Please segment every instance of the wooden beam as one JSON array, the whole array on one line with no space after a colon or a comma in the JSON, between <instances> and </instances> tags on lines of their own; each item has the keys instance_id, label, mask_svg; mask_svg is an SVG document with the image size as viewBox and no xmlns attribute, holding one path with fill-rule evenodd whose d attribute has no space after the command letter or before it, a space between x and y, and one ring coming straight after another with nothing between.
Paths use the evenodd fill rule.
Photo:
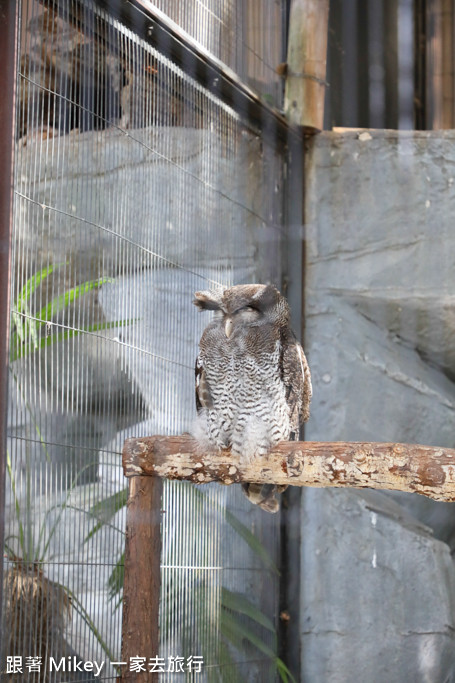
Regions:
<instances>
[{"instance_id":1,"label":"wooden beam","mask_svg":"<svg viewBox=\"0 0 455 683\"><path fill-rule=\"evenodd\" d=\"M149 673L149 658L156 657L159 653L159 632L160 560L161 541L160 528L162 483L161 479L143 476L129 479L129 495L127 504L123 609L122 638L122 661L128 664L122 671L122 680L129 683L158 682L158 673ZM130 657L146 656L144 664L146 671L129 671Z\"/></svg>"},{"instance_id":2,"label":"wooden beam","mask_svg":"<svg viewBox=\"0 0 455 683\"><path fill-rule=\"evenodd\" d=\"M292 0L290 12L285 91L285 114L291 123L302 127L309 132L315 132L323 129L326 74L328 27L329 0Z\"/></svg>"},{"instance_id":3,"label":"wooden beam","mask_svg":"<svg viewBox=\"0 0 455 683\"><path fill-rule=\"evenodd\" d=\"M129 439L124 443L123 456L124 473L126 477L146 476L185 480L200 484L216 481L225 484L248 482L284 484L296 486L373 488L416 492L437 500L455 502L455 450L414 444L354 442L280 442L268 455L245 461L231 453L229 449L214 453L202 452L197 442L189 435L167 437L157 436Z\"/></svg>"},{"instance_id":4,"label":"wooden beam","mask_svg":"<svg viewBox=\"0 0 455 683\"><path fill-rule=\"evenodd\" d=\"M427 87L429 86L434 120L427 122L429 127L437 130L453 128L455 124L454 107L454 39L453 35L454 15L453 0L434 0L428 7L428 18L431 23L431 33L428 37L428 43L430 73L427 74L428 78Z\"/></svg>"}]
</instances>

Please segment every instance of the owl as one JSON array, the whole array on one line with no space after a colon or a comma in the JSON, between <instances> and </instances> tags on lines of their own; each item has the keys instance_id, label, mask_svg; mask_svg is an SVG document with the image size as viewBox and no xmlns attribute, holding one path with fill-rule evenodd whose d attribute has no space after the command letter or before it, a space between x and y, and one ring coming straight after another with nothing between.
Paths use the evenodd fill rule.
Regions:
<instances>
[{"instance_id":1,"label":"owl","mask_svg":"<svg viewBox=\"0 0 455 683\"><path fill-rule=\"evenodd\" d=\"M222 449L230 447L233 453L246 460L264 455L277 443L284 440L298 440L300 425L308 419L312 390L310 370L303 350L290 328L290 311L287 301L273 285L244 284L217 291L201 291L195 293L194 304L201 310L214 311L214 316L203 332L199 346L200 350L196 362L196 405L198 413L198 433L207 446ZM280 507L275 495L285 490L286 486L245 483L241 485L249 501L274 514Z\"/></svg>"}]
</instances>

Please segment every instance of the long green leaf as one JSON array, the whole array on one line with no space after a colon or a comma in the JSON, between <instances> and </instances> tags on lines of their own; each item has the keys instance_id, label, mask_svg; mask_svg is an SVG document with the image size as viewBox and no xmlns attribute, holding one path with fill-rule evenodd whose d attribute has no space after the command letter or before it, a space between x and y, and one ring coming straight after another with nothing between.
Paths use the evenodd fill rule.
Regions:
<instances>
[{"instance_id":1,"label":"long green leaf","mask_svg":"<svg viewBox=\"0 0 455 683\"><path fill-rule=\"evenodd\" d=\"M42 525L38 539L38 545L35 551L35 553L40 561L43 561L46 557L51 540L57 529L64 511L68 507L70 498L74 489L75 489L81 476L96 463L92 462L87 462L77 473L72 480L66 494L64 501L49 508L46 512L44 521ZM46 541L44 545L42 553L38 554L40 549L41 543L44 537L44 532L46 519L54 509L58 509L59 511L55 520L52 525Z\"/></svg>"},{"instance_id":2,"label":"long green leaf","mask_svg":"<svg viewBox=\"0 0 455 683\"><path fill-rule=\"evenodd\" d=\"M61 335L53 335L40 338L38 330L42 326L52 321L53 316L67 307L81 296L109 282L114 282L113 278L105 277L87 281L68 290L53 299L40 310L36 315L32 315L26 303L40 283L52 273L54 269L68 264L59 264L44 268L29 279L21 291L13 307L12 316L16 331L11 333L10 346L10 360L13 361L31 353L39 348L55 343L61 339L75 336L81 332L80 330L69 330ZM131 321L118 321L118 323L99 323L83 328L83 331L94 331L131 324ZM24 344L29 337L31 343Z\"/></svg>"},{"instance_id":3,"label":"long green leaf","mask_svg":"<svg viewBox=\"0 0 455 683\"><path fill-rule=\"evenodd\" d=\"M12 466L10 455L7 448L6 455L6 465L8 473L10 478L14 501L17 519L19 527L19 543L21 551L25 556L26 553L25 540L25 536L21 516L21 512L20 505L16 490L16 483L13 471Z\"/></svg>"},{"instance_id":4,"label":"long green leaf","mask_svg":"<svg viewBox=\"0 0 455 683\"><path fill-rule=\"evenodd\" d=\"M99 501L90 509L89 513L98 520L97 524L93 527L84 540L84 544L86 542L116 514L120 509L126 505L128 497L128 489L127 487L122 490L111 495Z\"/></svg>"},{"instance_id":5,"label":"long green leaf","mask_svg":"<svg viewBox=\"0 0 455 683\"><path fill-rule=\"evenodd\" d=\"M289 683L289 681L292 683L297 683L295 678L286 665L280 658L276 658L276 667L279 675L283 683Z\"/></svg>"},{"instance_id":6,"label":"long green leaf","mask_svg":"<svg viewBox=\"0 0 455 683\"><path fill-rule=\"evenodd\" d=\"M137 319L133 319L131 320L94 323L79 329L66 329L62 332L41 338L36 346L28 345L20 347L17 353L11 357L11 361L17 360L40 348L44 348L65 340L79 336L81 334L100 331L123 326L129 325L137 321Z\"/></svg>"},{"instance_id":7,"label":"long green leaf","mask_svg":"<svg viewBox=\"0 0 455 683\"><path fill-rule=\"evenodd\" d=\"M13 318L16 329L16 335L18 342L14 338L10 344L12 347L14 343L16 346L19 341L22 345L29 336L32 340L32 344L35 348L38 341L38 329L36 321L33 318L28 308L24 304L20 313L13 312Z\"/></svg>"},{"instance_id":8,"label":"long green leaf","mask_svg":"<svg viewBox=\"0 0 455 683\"><path fill-rule=\"evenodd\" d=\"M81 296L99 287L108 282L113 282L113 278L100 278L98 279L85 282L70 289L61 294L56 297L46 305L38 312L36 317L40 319L39 325L42 325L52 320L53 316L67 307Z\"/></svg>"},{"instance_id":9,"label":"long green leaf","mask_svg":"<svg viewBox=\"0 0 455 683\"><path fill-rule=\"evenodd\" d=\"M33 340L37 339L36 325L35 321L30 319L30 312L26 303L39 285L46 278L57 268L67 264L57 264L48 266L39 271L29 278L20 292L12 308L12 318L17 332L17 336L21 343L24 341L27 335L27 327L29 327L29 333Z\"/></svg>"},{"instance_id":10,"label":"long green leaf","mask_svg":"<svg viewBox=\"0 0 455 683\"><path fill-rule=\"evenodd\" d=\"M128 487L127 487L97 502L90 508L89 513L100 520L105 522L109 520L127 503L128 495Z\"/></svg>"},{"instance_id":11,"label":"long green leaf","mask_svg":"<svg viewBox=\"0 0 455 683\"><path fill-rule=\"evenodd\" d=\"M289 683L287 682L298 683L283 661L277 657L275 651L260 639L253 631L243 624L231 614L227 610L223 609L221 613L221 633L238 649L242 650L242 640L246 640L265 655L272 660L283 683Z\"/></svg>"},{"instance_id":12,"label":"long green leaf","mask_svg":"<svg viewBox=\"0 0 455 683\"><path fill-rule=\"evenodd\" d=\"M43 280L47 277L57 268L59 268L68 264L62 263L60 264L50 265L39 271L29 278L19 294L15 304L18 311L22 311L22 304L30 298L33 293Z\"/></svg>"},{"instance_id":13,"label":"long green leaf","mask_svg":"<svg viewBox=\"0 0 455 683\"><path fill-rule=\"evenodd\" d=\"M236 683L246 683L246 679L239 673L237 664L232 656L226 643L221 638L217 644L217 652L218 656L217 661L218 667L213 667L213 680L222 682L226 680L232 682L234 674ZM207 673L210 681L210 672L208 669Z\"/></svg>"},{"instance_id":14,"label":"long green leaf","mask_svg":"<svg viewBox=\"0 0 455 683\"><path fill-rule=\"evenodd\" d=\"M113 600L117 596L119 595L123 588L124 580L124 559L125 555L123 551L108 579L109 595L109 601ZM119 607L122 602L123 598L119 598L115 606L115 610Z\"/></svg>"},{"instance_id":15,"label":"long green leaf","mask_svg":"<svg viewBox=\"0 0 455 683\"><path fill-rule=\"evenodd\" d=\"M272 660L276 659L276 652L260 639L252 630L243 624L225 609L224 608L221 612L221 619L220 617L222 632L225 628L230 634L235 633L236 635L234 644L238 643L240 638L248 641L256 648Z\"/></svg>"},{"instance_id":16,"label":"long green leaf","mask_svg":"<svg viewBox=\"0 0 455 683\"><path fill-rule=\"evenodd\" d=\"M222 588L221 600L223 606L231 610L245 615L265 628L275 634L275 628L271 620L265 615L242 594L233 592L225 588Z\"/></svg>"},{"instance_id":17,"label":"long green leaf","mask_svg":"<svg viewBox=\"0 0 455 683\"><path fill-rule=\"evenodd\" d=\"M72 605L86 623L110 661L115 661L114 655L96 627L93 621L85 608L77 597L75 593L67 588L62 586L68 595L70 596ZM119 667L117 667L119 673Z\"/></svg>"},{"instance_id":18,"label":"long green leaf","mask_svg":"<svg viewBox=\"0 0 455 683\"><path fill-rule=\"evenodd\" d=\"M35 420L35 415L29 401L27 399L23 392L17 375L14 371L10 366L10 371L18 389L20 395L25 404L26 408L30 415L39 441L44 451L47 462L50 463L50 457L49 453L47 449L47 444L44 440L38 423L36 419Z\"/></svg>"},{"instance_id":19,"label":"long green leaf","mask_svg":"<svg viewBox=\"0 0 455 683\"><path fill-rule=\"evenodd\" d=\"M218 503L215 502L212 498L189 482L182 482L182 484L191 489L193 493L193 497L207 502L225 518L225 520L234 530L247 544L250 548L261 560L267 569L278 575L279 571L266 548L256 536L233 514Z\"/></svg>"},{"instance_id":20,"label":"long green leaf","mask_svg":"<svg viewBox=\"0 0 455 683\"><path fill-rule=\"evenodd\" d=\"M226 510L225 515L226 520L234 530L247 544L250 548L262 561L267 568L275 574L279 575L279 571L272 559L268 551L256 536L228 510Z\"/></svg>"},{"instance_id":21,"label":"long green leaf","mask_svg":"<svg viewBox=\"0 0 455 683\"><path fill-rule=\"evenodd\" d=\"M14 552L14 548L9 544L9 540L12 539L16 539L20 544L20 540L19 536L13 534L9 536L4 540L5 556L8 557L13 562L16 557L16 553Z\"/></svg>"}]
</instances>

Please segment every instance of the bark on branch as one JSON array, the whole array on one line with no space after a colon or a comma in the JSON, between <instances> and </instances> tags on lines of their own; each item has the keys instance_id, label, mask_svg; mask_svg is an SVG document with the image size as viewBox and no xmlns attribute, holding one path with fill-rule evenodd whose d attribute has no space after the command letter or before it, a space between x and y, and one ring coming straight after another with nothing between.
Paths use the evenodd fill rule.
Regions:
<instances>
[{"instance_id":1,"label":"bark on branch","mask_svg":"<svg viewBox=\"0 0 455 683\"><path fill-rule=\"evenodd\" d=\"M231 453L229 449L214 453L202 452L198 443L188 435L167 437L157 436L129 439L125 442L123 452L123 468L126 477L141 476L157 476L172 479L187 480L200 484L216 481L225 484L248 482L284 484L296 486L329 487L345 487L387 489L420 493L436 500L455 502L455 449L396 443L344 442L281 442L267 455L246 462Z\"/></svg>"}]
</instances>

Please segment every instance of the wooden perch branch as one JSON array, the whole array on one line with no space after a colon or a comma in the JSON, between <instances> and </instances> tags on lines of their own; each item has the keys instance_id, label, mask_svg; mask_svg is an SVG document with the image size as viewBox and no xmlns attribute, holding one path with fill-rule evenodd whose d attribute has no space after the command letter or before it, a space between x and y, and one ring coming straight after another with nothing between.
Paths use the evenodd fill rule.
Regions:
<instances>
[{"instance_id":1,"label":"wooden perch branch","mask_svg":"<svg viewBox=\"0 0 455 683\"><path fill-rule=\"evenodd\" d=\"M231 453L229 449L217 453L202 452L197 442L189 435L171 437L157 436L129 439L125 443L123 451L123 464L125 477L144 476L157 476L172 479L187 480L200 484L216 481L225 484L248 482L286 484L296 486L327 487L345 487L387 489L420 493L436 500L455 502L455 450L413 444L354 442L281 442L267 455L246 462Z\"/></svg>"}]
</instances>

